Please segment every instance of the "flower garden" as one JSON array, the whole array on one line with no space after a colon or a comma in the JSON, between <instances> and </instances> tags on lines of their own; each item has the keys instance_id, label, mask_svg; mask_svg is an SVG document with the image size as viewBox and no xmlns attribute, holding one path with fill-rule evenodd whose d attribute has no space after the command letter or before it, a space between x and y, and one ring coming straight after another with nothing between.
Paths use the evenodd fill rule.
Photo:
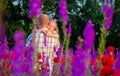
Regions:
<instances>
[{"instance_id":1,"label":"flower garden","mask_svg":"<svg viewBox=\"0 0 120 76\"><path fill-rule=\"evenodd\" d=\"M22 30L15 30L13 37L14 43L14 44L11 48L9 45L9 40L8 42L9 36L8 38L5 32L4 33L5 29L4 22L0 25L0 76L120 76L120 62L119 60L120 56L120 52L113 45L105 46L106 44L107 33L108 33L112 25L113 18L114 14L114 6L110 5L110 0L105 0L105 4L103 5L101 14L103 15L103 19L101 25L101 32L98 41L99 45L97 49L95 47L96 31L94 26L93 20L90 19L86 20L85 27L83 31L82 30L83 38L82 36L78 36L78 38L75 42L74 47L75 48L69 47L72 34L73 34L72 25L73 27L72 22L69 21L68 9L67 4L67 0L59 0L57 13L59 14L59 21L61 24L61 26L63 34L63 40L61 43L59 48L54 48L55 50L57 49L56 56L53 60L53 70L51 71L51 75L49 74L50 72L48 60L49 59L44 59L44 53L43 55L39 54L37 55L37 59L41 59L43 61L38 61L38 63L41 67L36 70L34 70L34 58L33 60L34 52L34 48L31 43L28 47L24 46L26 45L26 34L27 33ZM37 23L37 19L42 13L42 1L44 2L44 0L33 0L29 0L28 4L29 10L28 16L32 21L31 20L32 24L33 25Z\"/></svg>"}]
</instances>

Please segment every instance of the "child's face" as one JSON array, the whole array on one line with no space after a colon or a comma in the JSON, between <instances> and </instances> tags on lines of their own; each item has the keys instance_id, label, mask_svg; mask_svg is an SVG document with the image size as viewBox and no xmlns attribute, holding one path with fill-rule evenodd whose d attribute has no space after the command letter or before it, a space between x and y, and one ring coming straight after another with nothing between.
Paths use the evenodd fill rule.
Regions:
<instances>
[{"instance_id":1,"label":"child's face","mask_svg":"<svg viewBox=\"0 0 120 76\"><path fill-rule=\"evenodd\" d=\"M55 23L54 22L50 22L49 26L48 24L48 28L50 31L54 31L55 27Z\"/></svg>"}]
</instances>

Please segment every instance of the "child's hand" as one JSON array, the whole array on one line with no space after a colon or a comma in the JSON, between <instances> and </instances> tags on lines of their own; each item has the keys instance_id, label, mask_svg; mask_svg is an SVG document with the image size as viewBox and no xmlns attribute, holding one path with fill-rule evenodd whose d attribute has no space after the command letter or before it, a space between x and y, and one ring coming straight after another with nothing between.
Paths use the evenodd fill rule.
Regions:
<instances>
[{"instance_id":1,"label":"child's hand","mask_svg":"<svg viewBox=\"0 0 120 76\"><path fill-rule=\"evenodd\" d=\"M44 33L47 35L45 36L50 36L52 35L48 32Z\"/></svg>"},{"instance_id":2,"label":"child's hand","mask_svg":"<svg viewBox=\"0 0 120 76\"><path fill-rule=\"evenodd\" d=\"M48 30L43 30L43 32L44 32L46 36L50 36L51 35Z\"/></svg>"}]
</instances>

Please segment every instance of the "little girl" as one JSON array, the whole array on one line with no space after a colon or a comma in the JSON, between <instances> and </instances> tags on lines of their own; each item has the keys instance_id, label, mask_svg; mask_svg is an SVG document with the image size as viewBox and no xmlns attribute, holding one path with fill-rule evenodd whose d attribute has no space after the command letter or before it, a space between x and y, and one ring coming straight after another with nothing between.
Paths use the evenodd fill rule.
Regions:
<instances>
[{"instance_id":1,"label":"little girl","mask_svg":"<svg viewBox=\"0 0 120 76\"><path fill-rule=\"evenodd\" d=\"M60 46L59 39L58 29L56 21L50 21L48 28L48 30L43 32L47 35L45 36L52 37L55 41L56 39L56 44L53 46L56 47L56 51L54 48L50 48L52 49L48 51L49 53L49 57L50 57L49 61L50 71L50 76L51 76L51 74L53 70L53 64L54 66L53 60L56 56L57 58L56 54L57 50L59 47ZM52 45L51 43L50 45Z\"/></svg>"},{"instance_id":2,"label":"little girl","mask_svg":"<svg viewBox=\"0 0 120 76\"><path fill-rule=\"evenodd\" d=\"M56 21L50 21L50 23L48 27L48 30L43 32L47 35L45 36L48 36L56 39L57 41L56 46L55 44L56 49L58 49L60 45L59 38L58 29ZM58 50L54 50L54 57L56 57L56 56L55 52ZM53 49L53 48L52 47L52 49Z\"/></svg>"}]
</instances>

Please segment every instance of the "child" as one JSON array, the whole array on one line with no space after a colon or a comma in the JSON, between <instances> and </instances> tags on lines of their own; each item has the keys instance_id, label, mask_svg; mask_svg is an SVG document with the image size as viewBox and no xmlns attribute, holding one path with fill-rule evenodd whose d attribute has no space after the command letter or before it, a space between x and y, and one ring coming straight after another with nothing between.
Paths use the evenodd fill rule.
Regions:
<instances>
[{"instance_id":1,"label":"child","mask_svg":"<svg viewBox=\"0 0 120 76\"><path fill-rule=\"evenodd\" d=\"M48 28L48 30L43 32L47 35L46 36L54 38L56 41L56 46L55 44L56 49L52 48L50 48L54 50L50 50L49 52L50 60L49 58L50 71L50 75L52 73L53 69L53 64L54 66L53 60L56 56L57 58L56 54L57 50L59 47L60 46L59 39L58 29L56 21L50 21Z\"/></svg>"}]
</instances>

